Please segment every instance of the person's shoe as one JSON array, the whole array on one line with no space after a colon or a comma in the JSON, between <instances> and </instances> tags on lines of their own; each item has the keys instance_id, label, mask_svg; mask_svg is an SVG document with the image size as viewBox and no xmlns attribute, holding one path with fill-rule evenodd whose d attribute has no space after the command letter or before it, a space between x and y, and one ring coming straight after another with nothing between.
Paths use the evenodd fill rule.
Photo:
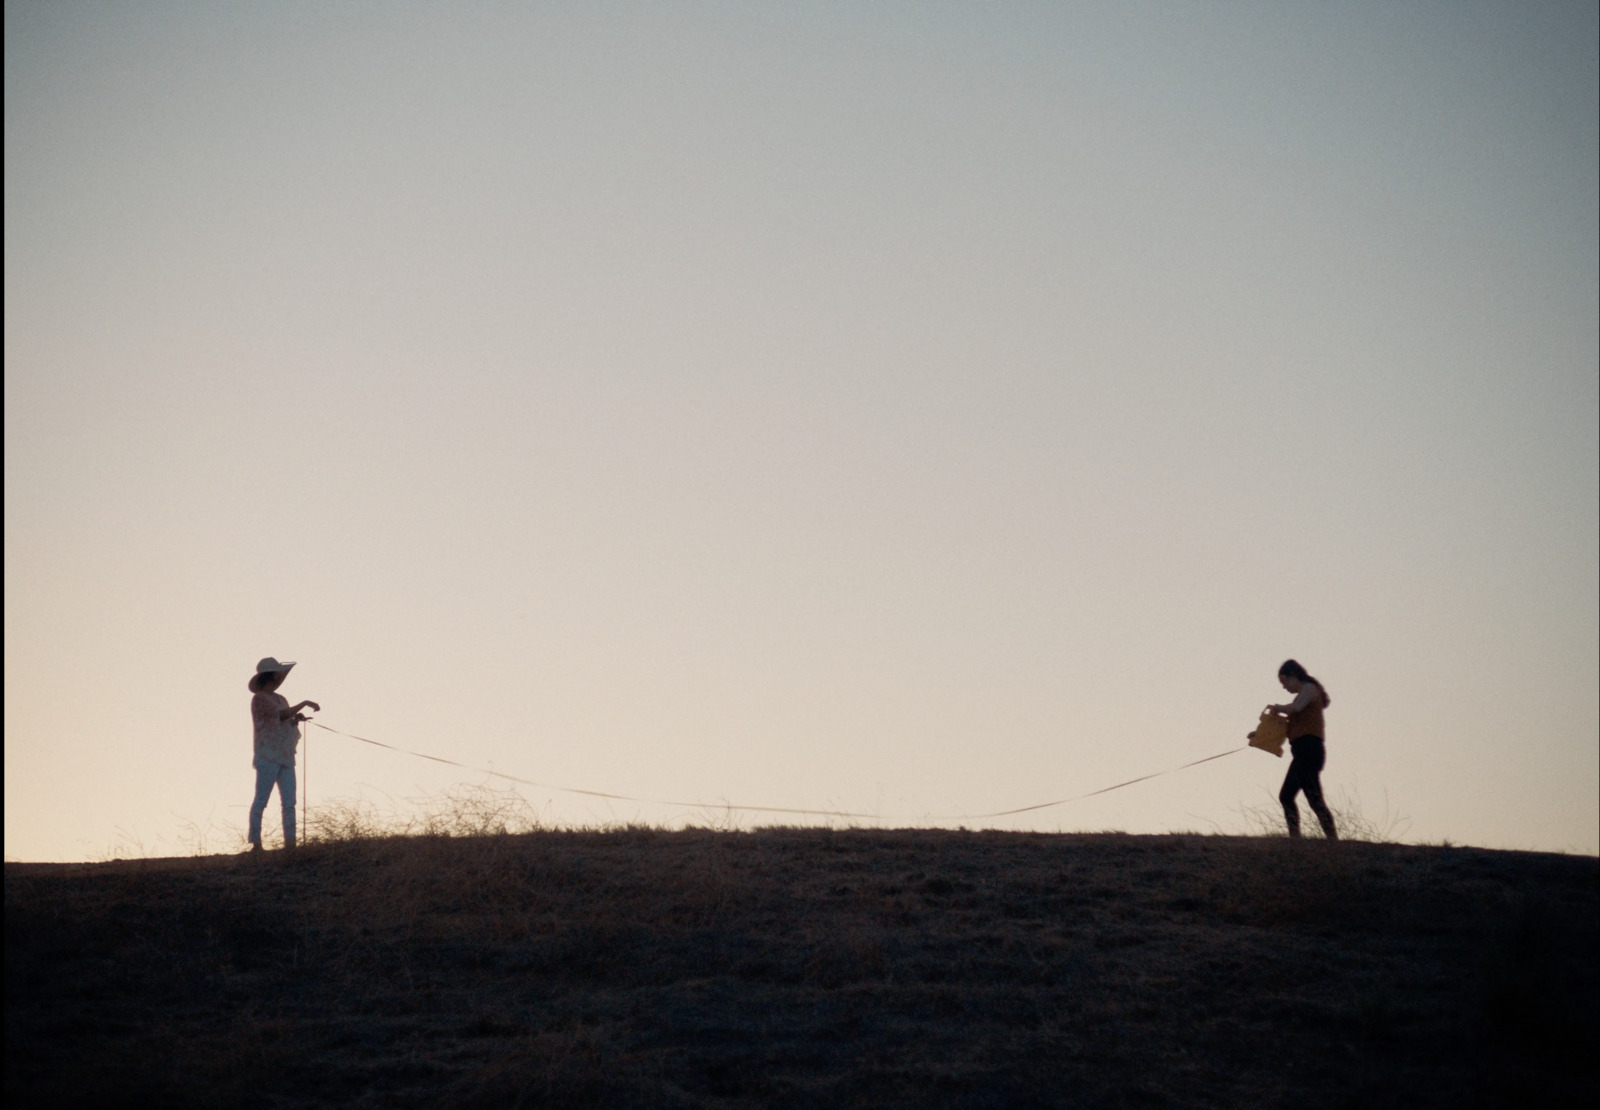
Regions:
<instances>
[{"instance_id":1,"label":"person's shoe","mask_svg":"<svg viewBox=\"0 0 1600 1110\"><path fill-rule=\"evenodd\" d=\"M264 847L258 842L252 842L247 850L247 853L252 854L262 852Z\"/></svg>"}]
</instances>

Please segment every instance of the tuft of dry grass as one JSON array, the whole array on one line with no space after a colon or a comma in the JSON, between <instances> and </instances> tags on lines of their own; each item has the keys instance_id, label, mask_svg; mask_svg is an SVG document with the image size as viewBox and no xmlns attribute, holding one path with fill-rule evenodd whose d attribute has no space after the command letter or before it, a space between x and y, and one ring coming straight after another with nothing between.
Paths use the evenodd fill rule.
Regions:
<instances>
[{"instance_id":1,"label":"tuft of dry grass","mask_svg":"<svg viewBox=\"0 0 1600 1110\"><path fill-rule=\"evenodd\" d=\"M537 831L541 825L534 807L515 789L498 789L482 784L457 784L440 794L413 799L405 813L385 812L367 799L336 799L318 802L307 814L306 842L311 843L367 840L394 837L447 837L515 835Z\"/></svg>"},{"instance_id":2,"label":"tuft of dry grass","mask_svg":"<svg viewBox=\"0 0 1600 1110\"><path fill-rule=\"evenodd\" d=\"M1463 849L1214 836L1159 837L849 829L515 831L528 812L481 795L473 810L400 836L369 814L332 815L317 840L290 854L6 867L6 1093L8 1105L719 1107L907 1106L1590 1105L1600 1089L1595 1064L1599 868L1595 859Z\"/></svg>"},{"instance_id":3,"label":"tuft of dry grass","mask_svg":"<svg viewBox=\"0 0 1600 1110\"><path fill-rule=\"evenodd\" d=\"M1335 826L1341 840L1374 843L1396 843L1410 826L1410 817L1391 811L1386 793L1382 810L1374 814L1364 807L1359 792L1351 788L1340 788L1337 794L1326 796L1324 800L1335 819ZM1274 796L1268 795L1266 801L1254 805L1241 803L1237 808L1240 826L1246 835L1262 837L1287 837L1287 827L1282 808ZM1324 833L1302 797L1297 803L1301 809L1302 834L1309 839L1322 839Z\"/></svg>"}]
</instances>

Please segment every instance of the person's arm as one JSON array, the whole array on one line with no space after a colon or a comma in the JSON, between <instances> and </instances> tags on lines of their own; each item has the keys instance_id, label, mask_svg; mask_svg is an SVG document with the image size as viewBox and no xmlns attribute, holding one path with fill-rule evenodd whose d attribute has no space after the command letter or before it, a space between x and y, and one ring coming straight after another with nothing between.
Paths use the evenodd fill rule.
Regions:
<instances>
[{"instance_id":1,"label":"person's arm","mask_svg":"<svg viewBox=\"0 0 1600 1110\"><path fill-rule=\"evenodd\" d=\"M278 711L278 720L285 721L296 719L301 710L308 707L315 711L320 712L320 705L311 700L304 700L295 706L291 707L286 706Z\"/></svg>"},{"instance_id":2,"label":"person's arm","mask_svg":"<svg viewBox=\"0 0 1600 1110\"><path fill-rule=\"evenodd\" d=\"M1293 701L1287 704L1266 706L1267 711L1286 716L1304 709L1311 705L1313 701L1319 699L1321 691L1315 684L1305 683Z\"/></svg>"}]
</instances>

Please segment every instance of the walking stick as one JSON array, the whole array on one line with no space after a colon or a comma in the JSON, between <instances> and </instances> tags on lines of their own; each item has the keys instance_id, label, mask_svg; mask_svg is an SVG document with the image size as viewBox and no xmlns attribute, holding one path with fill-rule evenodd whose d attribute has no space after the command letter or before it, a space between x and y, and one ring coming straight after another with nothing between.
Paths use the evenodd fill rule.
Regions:
<instances>
[{"instance_id":1,"label":"walking stick","mask_svg":"<svg viewBox=\"0 0 1600 1110\"><path fill-rule=\"evenodd\" d=\"M309 726L303 730L304 753L302 760L303 775L302 790L302 807L300 816L301 826L301 844L305 843L308 826L309 802ZM309 718L301 714L300 721L308 722Z\"/></svg>"}]
</instances>

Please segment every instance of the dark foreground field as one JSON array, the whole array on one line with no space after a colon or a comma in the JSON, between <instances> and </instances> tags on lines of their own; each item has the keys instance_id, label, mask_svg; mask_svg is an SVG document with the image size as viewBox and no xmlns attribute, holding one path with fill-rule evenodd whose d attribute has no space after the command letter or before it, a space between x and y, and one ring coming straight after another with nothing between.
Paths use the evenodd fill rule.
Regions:
<instances>
[{"instance_id":1,"label":"dark foreground field","mask_svg":"<svg viewBox=\"0 0 1600 1110\"><path fill-rule=\"evenodd\" d=\"M1595 1106L1597 1095L1597 860L1452 848L1212 837L793 830L735 833L639 831L399 839L316 844L295 854L81 865L5 865L5 1095L8 1106L1033 1107Z\"/></svg>"}]
</instances>

